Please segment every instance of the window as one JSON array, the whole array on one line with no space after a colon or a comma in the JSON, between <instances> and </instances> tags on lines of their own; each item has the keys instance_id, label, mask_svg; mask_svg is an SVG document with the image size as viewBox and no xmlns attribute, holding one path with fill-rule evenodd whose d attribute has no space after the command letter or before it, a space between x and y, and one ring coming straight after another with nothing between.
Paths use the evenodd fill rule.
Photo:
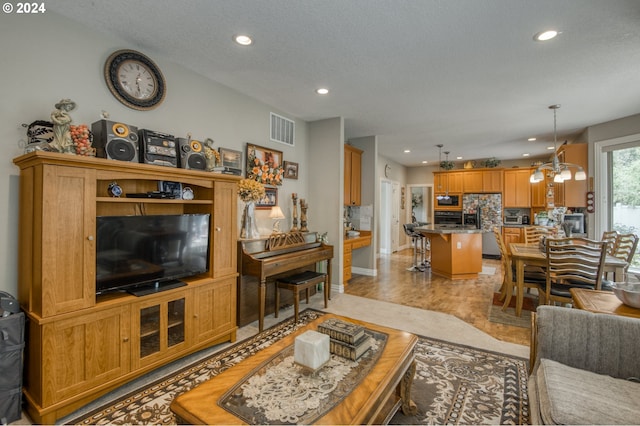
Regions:
<instances>
[{"instance_id":1,"label":"window","mask_svg":"<svg viewBox=\"0 0 640 426\"><path fill-rule=\"evenodd\" d=\"M596 153L600 153L596 163L596 175L598 182L596 189L596 198L600 200L596 208L596 221L595 236L600 236L604 230L615 230L621 233L631 233L640 234L640 140L639 136L634 136L596 143ZM632 272L640 273L640 256L637 252L629 268ZM598 197L598 192L603 195Z\"/></svg>"}]
</instances>

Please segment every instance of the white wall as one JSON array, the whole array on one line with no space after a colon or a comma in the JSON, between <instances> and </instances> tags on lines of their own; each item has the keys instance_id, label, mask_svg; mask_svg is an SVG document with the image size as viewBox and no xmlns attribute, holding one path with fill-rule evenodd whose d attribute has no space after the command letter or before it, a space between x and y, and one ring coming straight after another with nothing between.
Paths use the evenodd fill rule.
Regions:
<instances>
[{"instance_id":1,"label":"white wall","mask_svg":"<svg viewBox=\"0 0 640 426\"><path fill-rule=\"evenodd\" d=\"M51 12L41 15L0 15L0 50L3 54L0 90L0 139L5 150L0 163L0 289L17 296L18 195L19 171L11 160L23 153L17 142L26 138L26 131L20 124L41 120L48 120L55 104L62 98L69 98L77 103L77 109L71 113L74 124L90 124L99 119L102 110L109 111L112 120L185 137L189 131L195 139L213 138L216 146L245 151L245 144L249 142L283 151L284 160L299 162L299 180L286 180L278 189L279 203L288 217L282 224L283 230L291 225L291 203L286 204L292 192L307 193L308 179L307 124L285 112L277 110L199 75L178 64L172 63L158 54L109 35L102 34ZM143 112L130 109L119 103L108 91L103 76L104 62L113 51L125 48L139 50L151 57L160 67L167 82L167 95L164 103L154 110ZM269 114L270 110L296 121L296 140L295 147L269 141ZM257 215L259 228L267 232L271 231L272 221L267 218L268 210L260 210ZM316 201L310 194L307 200L312 207L310 215L317 216L324 215L325 202ZM336 202L341 203L341 196Z\"/></svg>"}]
</instances>

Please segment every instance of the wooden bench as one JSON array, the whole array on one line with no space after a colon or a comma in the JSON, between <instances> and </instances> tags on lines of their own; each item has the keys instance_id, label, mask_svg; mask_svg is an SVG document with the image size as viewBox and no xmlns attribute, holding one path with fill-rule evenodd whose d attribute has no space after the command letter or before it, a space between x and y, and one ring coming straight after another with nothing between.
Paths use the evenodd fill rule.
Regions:
<instances>
[{"instance_id":1,"label":"wooden bench","mask_svg":"<svg viewBox=\"0 0 640 426\"><path fill-rule=\"evenodd\" d=\"M324 308L328 307L329 292L330 290L327 285L327 274L313 271L305 271L288 277L277 278L276 282L275 291L275 318L278 318L280 306L280 289L292 291L294 296L294 309L295 321L297 322L299 318L299 294L301 290L306 290L306 303L309 304L309 289L320 283L324 283Z\"/></svg>"}]
</instances>

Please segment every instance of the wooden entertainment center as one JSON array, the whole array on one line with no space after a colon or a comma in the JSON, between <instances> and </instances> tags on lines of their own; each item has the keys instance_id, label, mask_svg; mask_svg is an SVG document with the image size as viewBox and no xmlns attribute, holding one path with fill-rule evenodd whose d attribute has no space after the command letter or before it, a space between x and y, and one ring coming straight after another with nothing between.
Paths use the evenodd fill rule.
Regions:
<instances>
[{"instance_id":1,"label":"wooden entertainment center","mask_svg":"<svg viewBox=\"0 0 640 426\"><path fill-rule=\"evenodd\" d=\"M37 151L15 158L14 162L20 169L19 282L19 301L28 318L24 392L28 412L36 423L49 424L100 396L141 375L188 354L212 345L236 339L237 217L237 182L239 177L201 171ZM209 272L183 280L187 286L139 297L124 293L96 294L96 216L155 215L161 214L210 214ZM158 190L158 181L178 182L193 189L194 200L139 198L126 198L126 193L143 193ZM123 197L110 197L108 187L114 180L123 189Z\"/></svg>"}]
</instances>

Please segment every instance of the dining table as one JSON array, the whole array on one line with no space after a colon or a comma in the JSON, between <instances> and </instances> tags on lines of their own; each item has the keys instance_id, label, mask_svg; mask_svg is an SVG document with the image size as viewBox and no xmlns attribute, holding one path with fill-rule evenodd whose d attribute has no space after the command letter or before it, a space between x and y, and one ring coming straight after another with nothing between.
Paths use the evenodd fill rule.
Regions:
<instances>
[{"instance_id":1,"label":"dining table","mask_svg":"<svg viewBox=\"0 0 640 426\"><path fill-rule=\"evenodd\" d=\"M521 316L524 296L524 274L525 266L538 266L545 267L547 263L546 252L542 250L539 244L514 243L509 243L509 249L511 254L512 262L516 271L516 303L515 312L516 316ZM628 263L624 260L607 254L605 258L604 273L612 272L617 276L621 276L624 272ZM512 283L507 283L506 295L503 307L508 307L511 300L513 289Z\"/></svg>"}]
</instances>

